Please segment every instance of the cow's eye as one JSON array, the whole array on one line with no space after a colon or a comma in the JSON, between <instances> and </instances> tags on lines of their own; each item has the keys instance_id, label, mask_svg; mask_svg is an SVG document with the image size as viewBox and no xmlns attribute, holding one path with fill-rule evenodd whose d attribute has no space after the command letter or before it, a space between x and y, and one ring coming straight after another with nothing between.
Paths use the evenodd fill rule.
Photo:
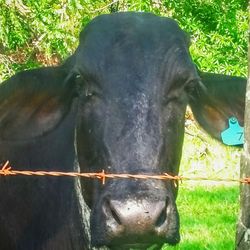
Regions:
<instances>
[{"instance_id":1,"label":"cow's eye","mask_svg":"<svg viewBox=\"0 0 250 250\"><path fill-rule=\"evenodd\" d=\"M192 80L188 82L185 87L185 91L189 94L192 94L194 92L198 85L198 80Z\"/></svg>"},{"instance_id":2,"label":"cow's eye","mask_svg":"<svg viewBox=\"0 0 250 250\"><path fill-rule=\"evenodd\" d=\"M100 96L100 92L95 80L94 78L87 75L77 74L75 76L76 85L78 86L78 91L80 94L80 95L84 97L85 101L89 100L95 97L99 97Z\"/></svg>"},{"instance_id":3,"label":"cow's eye","mask_svg":"<svg viewBox=\"0 0 250 250\"><path fill-rule=\"evenodd\" d=\"M81 74L78 74L78 73L74 75L74 81L78 89L82 88L82 87L84 83L84 79Z\"/></svg>"},{"instance_id":4,"label":"cow's eye","mask_svg":"<svg viewBox=\"0 0 250 250\"><path fill-rule=\"evenodd\" d=\"M85 89L85 97L89 98L93 97L98 96L98 95L97 91L94 90L88 87Z\"/></svg>"},{"instance_id":5,"label":"cow's eye","mask_svg":"<svg viewBox=\"0 0 250 250\"><path fill-rule=\"evenodd\" d=\"M173 90L163 97L163 103L162 101L163 106L167 106L171 103L185 104L187 101L187 95L183 89L179 89L177 90Z\"/></svg>"},{"instance_id":6,"label":"cow's eye","mask_svg":"<svg viewBox=\"0 0 250 250\"><path fill-rule=\"evenodd\" d=\"M83 94L85 98L86 101L95 100L100 98L101 97L100 90L96 84L92 82L85 82L85 84L83 90Z\"/></svg>"}]
</instances>

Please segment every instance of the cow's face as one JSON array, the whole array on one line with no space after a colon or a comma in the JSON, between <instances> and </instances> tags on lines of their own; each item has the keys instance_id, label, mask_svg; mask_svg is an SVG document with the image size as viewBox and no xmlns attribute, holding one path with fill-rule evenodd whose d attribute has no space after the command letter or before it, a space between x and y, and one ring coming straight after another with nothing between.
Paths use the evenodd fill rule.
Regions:
<instances>
[{"instance_id":1,"label":"cow's face","mask_svg":"<svg viewBox=\"0 0 250 250\"><path fill-rule=\"evenodd\" d=\"M77 53L77 61L75 69L79 83L82 87L79 117L79 124L77 129L78 153L79 160L82 171L97 172L104 170L109 173L156 174L166 172L170 174L177 174L180 161L184 130L184 115L189 96L189 90L199 81L196 72L189 56L186 36L173 21L147 14L136 14L128 13L109 16L102 16L93 21L81 35L81 41ZM144 247L153 243L166 243L175 244L179 242L179 225L178 214L175 203L176 193L176 184L170 181L121 179L111 179L103 185L98 181L84 181L84 195L92 209L91 224L92 243L96 246L106 245L115 248Z\"/></svg>"}]
</instances>

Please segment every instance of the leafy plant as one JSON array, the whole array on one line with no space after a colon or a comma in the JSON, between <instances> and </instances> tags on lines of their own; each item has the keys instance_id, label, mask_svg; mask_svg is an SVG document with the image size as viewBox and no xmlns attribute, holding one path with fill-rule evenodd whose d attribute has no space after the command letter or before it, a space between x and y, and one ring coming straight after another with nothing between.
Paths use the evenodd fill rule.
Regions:
<instances>
[{"instance_id":1,"label":"leafy plant","mask_svg":"<svg viewBox=\"0 0 250 250\"><path fill-rule=\"evenodd\" d=\"M247 66L247 0L188 0L184 1L166 0L122 0L118 1L110 0L43 0L39 1L31 0L0 0L0 81L8 77L17 71L42 65L58 64L73 52L77 48L79 34L82 28L95 16L113 11L143 11L152 12L158 15L171 17L177 20L182 28L191 34L192 41L191 53L195 62L202 70L216 72L246 76Z\"/></svg>"}]
</instances>

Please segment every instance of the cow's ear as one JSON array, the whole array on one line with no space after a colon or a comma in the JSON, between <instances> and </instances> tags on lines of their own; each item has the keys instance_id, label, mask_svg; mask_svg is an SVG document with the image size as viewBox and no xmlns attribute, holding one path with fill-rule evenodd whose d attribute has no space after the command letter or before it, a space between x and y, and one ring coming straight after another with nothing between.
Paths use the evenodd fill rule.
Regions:
<instances>
[{"instance_id":1,"label":"cow's ear","mask_svg":"<svg viewBox=\"0 0 250 250\"><path fill-rule=\"evenodd\" d=\"M191 94L189 103L196 119L203 128L212 136L220 141L222 141L221 133L226 130L229 126L229 119L234 116L239 122L240 125L243 126L244 120L245 97L246 89L246 85L247 79L239 77L216 74L209 73L199 72L201 80L201 84L193 90Z\"/></svg>"},{"instance_id":2,"label":"cow's ear","mask_svg":"<svg viewBox=\"0 0 250 250\"><path fill-rule=\"evenodd\" d=\"M71 105L75 95L75 88L73 78L65 67L61 66L62 67L48 67L20 72L4 82L0 86L0 140L25 140L46 134L58 126L62 120L67 114L71 108Z\"/></svg>"}]
</instances>

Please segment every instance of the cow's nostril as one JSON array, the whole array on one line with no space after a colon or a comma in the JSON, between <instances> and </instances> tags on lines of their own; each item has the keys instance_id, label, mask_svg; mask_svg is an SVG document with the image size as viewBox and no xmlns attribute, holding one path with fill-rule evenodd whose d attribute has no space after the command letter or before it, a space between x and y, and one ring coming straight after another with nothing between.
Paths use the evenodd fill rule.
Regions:
<instances>
[{"instance_id":1,"label":"cow's nostril","mask_svg":"<svg viewBox=\"0 0 250 250\"><path fill-rule=\"evenodd\" d=\"M160 227L161 226L165 223L166 219L166 210L165 209L163 210L162 211L159 216L155 224L157 226L155 227Z\"/></svg>"},{"instance_id":2,"label":"cow's nostril","mask_svg":"<svg viewBox=\"0 0 250 250\"><path fill-rule=\"evenodd\" d=\"M116 210L112 204L109 199L106 199L104 202L104 207L103 205L104 211L104 212L107 218L115 220L118 225L122 225L122 223Z\"/></svg>"},{"instance_id":3,"label":"cow's nostril","mask_svg":"<svg viewBox=\"0 0 250 250\"><path fill-rule=\"evenodd\" d=\"M120 225L122 225L122 223L119 217L119 216L115 210L112 206L111 204L110 208L111 214L113 218L113 220L114 218L116 222Z\"/></svg>"},{"instance_id":4,"label":"cow's nostril","mask_svg":"<svg viewBox=\"0 0 250 250\"><path fill-rule=\"evenodd\" d=\"M168 200L167 202L166 200L165 205L162 209L155 223L156 228L157 227L161 227L165 222L167 218L167 212Z\"/></svg>"}]
</instances>

